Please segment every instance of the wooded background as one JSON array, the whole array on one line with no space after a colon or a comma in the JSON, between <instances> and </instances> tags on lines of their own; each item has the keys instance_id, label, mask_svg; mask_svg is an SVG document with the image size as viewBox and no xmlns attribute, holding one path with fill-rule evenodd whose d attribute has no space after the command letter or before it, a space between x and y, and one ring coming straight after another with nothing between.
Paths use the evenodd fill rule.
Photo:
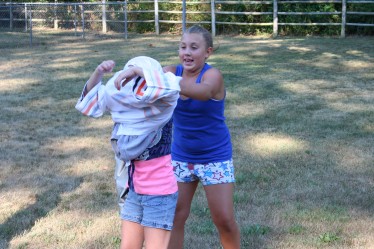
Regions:
<instances>
[{"instance_id":1,"label":"wooded background","mask_svg":"<svg viewBox=\"0 0 374 249\"><path fill-rule=\"evenodd\" d=\"M144 0L134 1L129 1L108 2L76 1L57 1L53 2L39 1L16 1L0 3L0 29L21 30L28 31L32 28L48 28L66 30L74 30L80 34L91 31L124 33L127 38L127 33L180 33L186 26L197 23L202 25L212 31L213 35L259 35L263 34L284 35L324 35L335 36L339 35L343 37L347 35L374 35L374 0L361 1L357 0L283 0L261 1L220 1L216 0L202 1L191 0L187 1L174 1L162 0L148 1Z\"/></svg>"}]
</instances>

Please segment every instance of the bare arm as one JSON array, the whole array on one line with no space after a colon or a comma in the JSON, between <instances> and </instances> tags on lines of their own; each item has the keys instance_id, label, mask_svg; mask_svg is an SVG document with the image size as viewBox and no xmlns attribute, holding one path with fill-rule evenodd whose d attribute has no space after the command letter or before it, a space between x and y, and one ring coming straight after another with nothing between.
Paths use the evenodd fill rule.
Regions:
<instances>
[{"instance_id":1,"label":"bare arm","mask_svg":"<svg viewBox=\"0 0 374 249\"><path fill-rule=\"evenodd\" d=\"M218 69L213 68L206 71L199 85L195 83L196 78L188 79L183 77L180 83L181 90L181 94L187 97L203 101L211 99L215 99L219 100L224 98L224 84L222 75Z\"/></svg>"},{"instance_id":2,"label":"bare arm","mask_svg":"<svg viewBox=\"0 0 374 249\"><path fill-rule=\"evenodd\" d=\"M136 76L139 76L144 78L144 74L142 68L135 66L131 66L130 68L120 73L117 77L114 82L115 86L118 90L131 80L133 78Z\"/></svg>"},{"instance_id":3,"label":"bare arm","mask_svg":"<svg viewBox=\"0 0 374 249\"><path fill-rule=\"evenodd\" d=\"M87 93L88 92L98 84L102 79L105 73L111 73L116 63L112 60L107 60L98 65L94 72L92 74L87 82L86 89ZM137 75L144 77L143 70L139 67L133 66L135 67L130 67L128 70L121 72L115 80L115 85L118 90L128 82L134 77Z\"/></svg>"},{"instance_id":4,"label":"bare arm","mask_svg":"<svg viewBox=\"0 0 374 249\"><path fill-rule=\"evenodd\" d=\"M174 74L176 73L176 66L171 65L170 67L170 65L168 66L163 67L164 74L165 73L170 72Z\"/></svg>"},{"instance_id":5,"label":"bare arm","mask_svg":"<svg viewBox=\"0 0 374 249\"><path fill-rule=\"evenodd\" d=\"M224 98L225 94L224 84L223 77L221 73L218 69L212 68L205 72L200 84L195 84L196 78L187 79L187 77L183 77L180 83L181 90L180 94L186 97L204 101L206 100L213 99L220 100ZM163 68L164 72L171 72L175 74L176 70L176 66L167 66Z\"/></svg>"},{"instance_id":6,"label":"bare arm","mask_svg":"<svg viewBox=\"0 0 374 249\"><path fill-rule=\"evenodd\" d=\"M98 84L102 79L104 74L112 72L113 69L115 65L115 62L112 60L106 60L108 61L103 61L102 63L98 65L94 72L92 74L87 82L86 87L86 91L88 92Z\"/></svg>"}]
</instances>

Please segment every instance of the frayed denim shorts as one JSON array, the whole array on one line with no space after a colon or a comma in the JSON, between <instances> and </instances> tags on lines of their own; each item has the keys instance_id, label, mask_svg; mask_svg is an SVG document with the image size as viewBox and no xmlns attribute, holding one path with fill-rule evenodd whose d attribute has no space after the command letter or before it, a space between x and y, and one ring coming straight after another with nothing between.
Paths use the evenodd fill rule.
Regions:
<instances>
[{"instance_id":1,"label":"frayed denim shorts","mask_svg":"<svg viewBox=\"0 0 374 249\"><path fill-rule=\"evenodd\" d=\"M130 190L126 198L125 202L120 211L121 219L137 223L143 226L148 227L157 228L167 230L172 230L177 200L178 196L178 192L172 194L166 195L144 195L135 193L133 190Z\"/></svg>"}]
</instances>

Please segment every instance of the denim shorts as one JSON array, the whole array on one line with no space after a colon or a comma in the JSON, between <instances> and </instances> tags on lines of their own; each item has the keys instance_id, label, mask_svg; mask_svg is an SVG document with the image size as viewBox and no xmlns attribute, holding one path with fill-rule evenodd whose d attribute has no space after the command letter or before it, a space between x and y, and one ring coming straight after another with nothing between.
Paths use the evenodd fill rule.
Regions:
<instances>
[{"instance_id":1,"label":"denim shorts","mask_svg":"<svg viewBox=\"0 0 374 249\"><path fill-rule=\"evenodd\" d=\"M166 195L144 195L135 193L133 190L130 190L126 198L125 202L120 211L121 219L134 222L142 225L142 226L162 229L167 230L172 230L175 211L178 196L178 192L172 194Z\"/></svg>"},{"instance_id":2,"label":"denim shorts","mask_svg":"<svg viewBox=\"0 0 374 249\"><path fill-rule=\"evenodd\" d=\"M200 163L194 163L182 162L173 160L172 162L174 173L176 177L178 182L182 182L186 183L190 182L199 181L205 186L216 184L231 183L235 182L233 161L231 158L230 160L219 162L199 164Z\"/></svg>"}]
</instances>

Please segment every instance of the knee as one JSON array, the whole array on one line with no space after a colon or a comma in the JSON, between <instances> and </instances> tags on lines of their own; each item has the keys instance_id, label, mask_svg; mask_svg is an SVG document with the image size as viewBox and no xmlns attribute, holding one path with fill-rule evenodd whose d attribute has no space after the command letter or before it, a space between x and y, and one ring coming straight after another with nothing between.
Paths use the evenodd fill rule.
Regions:
<instances>
[{"instance_id":1,"label":"knee","mask_svg":"<svg viewBox=\"0 0 374 249\"><path fill-rule=\"evenodd\" d=\"M213 217L213 221L218 230L228 232L235 232L237 229L237 224L233 216L217 216L217 217Z\"/></svg>"},{"instance_id":2,"label":"knee","mask_svg":"<svg viewBox=\"0 0 374 249\"><path fill-rule=\"evenodd\" d=\"M175 213L175 217L174 220L176 222L186 222L186 221L188 218L190 213L190 209L182 206L177 206Z\"/></svg>"}]
</instances>

